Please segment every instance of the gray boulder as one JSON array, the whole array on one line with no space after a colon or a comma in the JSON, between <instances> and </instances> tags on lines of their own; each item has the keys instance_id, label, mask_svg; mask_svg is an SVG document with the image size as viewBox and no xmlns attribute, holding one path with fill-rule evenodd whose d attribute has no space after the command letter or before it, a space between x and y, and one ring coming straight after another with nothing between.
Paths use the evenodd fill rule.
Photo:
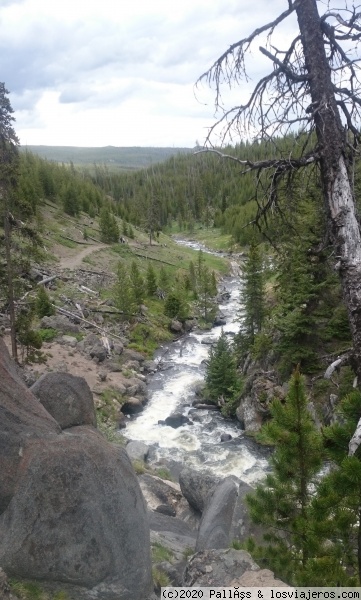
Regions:
<instances>
[{"instance_id":1,"label":"gray boulder","mask_svg":"<svg viewBox=\"0 0 361 600\"><path fill-rule=\"evenodd\" d=\"M64 334L71 333L80 333L80 326L72 322L64 315L56 315L48 317L46 316L41 319L41 328L49 328L54 329Z\"/></svg>"},{"instance_id":2,"label":"gray boulder","mask_svg":"<svg viewBox=\"0 0 361 600\"><path fill-rule=\"evenodd\" d=\"M61 430L58 424L38 401L21 380L15 365L11 359L3 340L0 337L0 473L0 514L6 509L14 493L18 479L18 473L25 446L30 440L39 440L59 434Z\"/></svg>"},{"instance_id":3,"label":"gray boulder","mask_svg":"<svg viewBox=\"0 0 361 600\"><path fill-rule=\"evenodd\" d=\"M39 378L30 390L40 401L47 411L59 424L62 429L80 425L90 425L96 428L96 417L93 396L87 383L82 377L77 377L67 373L46 373Z\"/></svg>"},{"instance_id":4,"label":"gray boulder","mask_svg":"<svg viewBox=\"0 0 361 600\"><path fill-rule=\"evenodd\" d=\"M0 564L10 576L51 582L55 581L82 588L77 597L90 599L98 596L105 600L143 600L151 590L151 568L149 548L149 532L145 503L129 459L125 451L109 444L96 430L86 427L80 427L51 439L35 441L28 445L20 468L16 492L8 508L0 518Z\"/></svg>"},{"instance_id":5,"label":"gray boulder","mask_svg":"<svg viewBox=\"0 0 361 600\"><path fill-rule=\"evenodd\" d=\"M145 503L137 480L126 452L108 443L103 436L90 426L74 427L63 433L58 424L20 380L4 344L0 338L0 566L10 576L41 581L42 587L46 586L55 591L61 589L67 592L71 600L142 600L152 594L149 531Z\"/></svg>"},{"instance_id":6,"label":"gray boulder","mask_svg":"<svg viewBox=\"0 0 361 600\"><path fill-rule=\"evenodd\" d=\"M200 513L202 513L207 503L211 497L217 485L220 481L220 479L213 475L199 472L186 468L181 471L179 478L179 483L183 495L191 506Z\"/></svg>"},{"instance_id":7,"label":"gray boulder","mask_svg":"<svg viewBox=\"0 0 361 600\"><path fill-rule=\"evenodd\" d=\"M126 451L131 461L145 461L148 455L149 451L149 447L145 443L138 441L130 441L126 447Z\"/></svg>"},{"instance_id":8,"label":"gray boulder","mask_svg":"<svg viewBox=\"0 0 361 600\"><path fill-rule=\"evenodd\" d=\"M220 549L229 547L231 540L231 535L233 516L238 496L238 486L232 477L227 477L218 484L212 496L203 513L198 534L196 546L196 551L208 549Z\"/></svg>"},{"instance_id":9,"label":"gray boulder","mask_svg":"<svg viewBox=\"0 0 361 600\"><path fill-rule=\"evenodd\" d=\"M192 423L188 417L177 412L174 412L165 419L164 424L169 426L173 428L178 428L186 424L190 424Z\"/></svg>"},{"instance_id":10,"label":"gray boulder","mask_svg":"<svg viewBox=\"0 0 361 600\"><path fill-rule=\"evenodd\" d=\"M90 357L94 359L97 359L98 362L102 362L106 360L107 354L105 347L101 344L95 344L89 351Z\"/></svg>"}]
</instances>

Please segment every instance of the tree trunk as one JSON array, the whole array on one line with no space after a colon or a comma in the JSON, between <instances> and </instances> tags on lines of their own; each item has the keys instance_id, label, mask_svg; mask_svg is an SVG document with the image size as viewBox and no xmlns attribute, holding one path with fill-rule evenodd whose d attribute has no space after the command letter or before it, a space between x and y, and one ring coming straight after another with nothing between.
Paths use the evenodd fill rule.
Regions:
<instances>
[{"instance_id":1,"label":"tree trunk","mask_svg":"<svg viewBox=\"0 0 361 600\"><path fill-rule=\"evenodd\" d=\"M11 340L12 352L12 356L16 362L18 361L16 335L16 325L14 301L13 274L11 254L11 227L9 222L8 213L6 212L4 219L4 227L5 249L7 266L8 292L9 312L10 320Z\"/></svg>"},{"instance_id":2,"label":"tree trunk","mask_svg":"<svg viewBox=\"0 0 361 600\"><path fill-rule=\"evenodd\" d=\"M326 55L323 34L317 8L316 0L303 0L296 9L308 76L318 143L321 153L320 167L329 238L335 250L335 257L341 281L344 300L347 308L353 342L353 364L360 386L361 382L361 238L350 177L347 169L346 140L333 88L330 69Z\"/></svg>"}]
</instances>

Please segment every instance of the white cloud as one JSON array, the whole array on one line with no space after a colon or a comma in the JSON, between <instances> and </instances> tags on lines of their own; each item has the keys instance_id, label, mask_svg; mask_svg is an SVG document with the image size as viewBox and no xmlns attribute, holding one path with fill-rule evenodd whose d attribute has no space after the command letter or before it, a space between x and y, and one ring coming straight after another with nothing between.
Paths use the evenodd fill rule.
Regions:
<instances>
[{"instance_id":1,"label":"white cloud","mask_svg":"<svg viewBox=\"0 0 361 600\"><path fill-rule=\"evenodd\" d=\"M287 7L287 0L259 0L254 11L247 0L155 0L149 3L144 0L7 0L0 0L0 66L1 78L12 93L10 99L16 112L18 134L22 143L34 144L99 145L159 145L192 146L196 139L203 140L213 118L213 93L202 87L195 93L194 84L197 79L229 45L247 34L259 24L259 16L264 21L272 18ZM257 73L267 65L266 59L255 55L254 66ZM230 99L238 101L246 89L236 91Z\"/></svg>"}]
</instances>

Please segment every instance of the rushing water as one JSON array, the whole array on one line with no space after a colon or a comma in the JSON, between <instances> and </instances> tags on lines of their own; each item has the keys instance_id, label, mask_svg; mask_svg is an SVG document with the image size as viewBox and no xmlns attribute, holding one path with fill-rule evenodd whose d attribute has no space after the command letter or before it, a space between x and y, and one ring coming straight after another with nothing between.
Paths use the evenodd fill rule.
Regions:
<instances>
[{"instance_id":1,"label":"rushing water","mask_svg":"<svg viewBox=\"0 0 361 600\"><path fill-rule=\"evenodd\" d=\"M214 327L211 331L186 334L179 340L161 347L154 358L161 364L161 369L148 379L149 402L143 412L128 424L124 433L129 439L143 441L153 447L156 460L166 460L189 466L198 470L207 469L215 474L224 476L233 474L251 484L263 476L268 464L266 458L262 456L261 451L245 437L237 421L223 418L218 411L192 408L192 402L195 398L195 386L203 381L205 373L204 362L207 358L211 341L215 343L221 332L221 327ZM230 298L219 306L219 312L225 316L227 323L222 329L232 337L238 330L237 313L239 309L239 279L235 277L227 277L223 283L225 288L230 294ZM193 423L184 425L176 429L158 423L175 411L187 415ZM231 441L220 443L221 434L229 434L233 437ZM199 245L193 244L194 249L198 249Z\"/></svg>"}]
</instances>

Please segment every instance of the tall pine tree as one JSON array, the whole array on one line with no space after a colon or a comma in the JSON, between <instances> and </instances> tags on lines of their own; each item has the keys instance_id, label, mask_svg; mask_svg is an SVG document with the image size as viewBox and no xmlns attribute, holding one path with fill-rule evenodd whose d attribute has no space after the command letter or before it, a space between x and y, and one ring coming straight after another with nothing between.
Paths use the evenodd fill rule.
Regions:
<instances>
[{"instance_id":1,"label":"tall pine tree","mask_svg":"<svg viewBox=\"0 0 361 600\"><path fill-rule=\"evenodd\" d=\"M306 568L310 557L314 556L318 547L317 537L314 530L310 507L313 487L322 463L322 438L316 427L308 410L304 379L296 369L291 379L289 391L284 405L276 398L271 405L272 420L263 426L260 435L261 441L276 446L270 461L273 472L267 475L265 480L258 484L254 494L247 497L250 513L253 520L267 529L264 546L256 546L251 539L247 547L259 564L273 570L275 574L291 584L297 584Z\"/></svg>"}]
</instances>

